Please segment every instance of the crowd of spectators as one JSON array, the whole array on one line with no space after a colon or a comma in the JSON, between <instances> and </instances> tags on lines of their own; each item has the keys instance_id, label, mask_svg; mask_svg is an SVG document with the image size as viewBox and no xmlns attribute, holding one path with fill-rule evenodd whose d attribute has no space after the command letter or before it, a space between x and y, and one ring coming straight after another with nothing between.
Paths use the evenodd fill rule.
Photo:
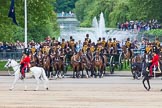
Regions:
<instances>
[{"instance_id":1,"label":"crowd of spectators","mask_svg":"<svg viewBox=\"0 0 162 108\"><path fill-rule=\"evenodd\" d=\"M117 23L117 28L121 30L129 30L135 33L137 33L141 31L147 31L153 29L157 29L162 28L161 24L156 20L154 19L152 20L150 20L146 22L142 21L137 21L139 20L133 21L127 21L123 23Z\"/></svg>"},{"instance_id":2,"label":"crowd of spectators","mask_svg":"<svg viewBox=\"0 0 162 108\"><path fill-rule=\"evenodd\" d=\"M20 42L18 39L18 41L14 43L10 42L12 43L4 42L0 42L0 52L22 52L25 47L25 46L24 42ZM51 41L56 41L54 37L52 40L50 36L47 36L44 41L40 42L36 42L33 40L32 39L29 43L28 41L28 48L31 49L33 47L37 49L39 51L42 45L43 46L45 44L50 44L53 42Z\"/></svg>"},{"instance_id":3,"label":"crowd of spectators","mask_svg":"<svg viewBox=\"0 0 162 108\"><path fill-rule=\"evenodd\" d=\"M22 42L17 41L16 43L0 42L0 52L9 52L22 51L20 50L24 49L24 43Z\"/></svg>"}]
</instances>

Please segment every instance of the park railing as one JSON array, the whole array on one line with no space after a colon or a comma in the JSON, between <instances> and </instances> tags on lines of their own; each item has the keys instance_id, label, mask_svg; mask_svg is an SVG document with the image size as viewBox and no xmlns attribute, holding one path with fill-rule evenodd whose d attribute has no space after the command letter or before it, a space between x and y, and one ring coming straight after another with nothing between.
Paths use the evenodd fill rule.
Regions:
<instances>
[{"instance_id":1,"label":"park railing","mask_svg":"<svg viewBox=\"0 0 162 108\"><path fill-rule=\"evenodd\" d=\"M22 52L20 51L14 52L10 52L2 51L4 52L0 52L0 61L5 61L9 59L11 59L20 60L20 59L22 56Z\"/></svg>"}]
</instances>

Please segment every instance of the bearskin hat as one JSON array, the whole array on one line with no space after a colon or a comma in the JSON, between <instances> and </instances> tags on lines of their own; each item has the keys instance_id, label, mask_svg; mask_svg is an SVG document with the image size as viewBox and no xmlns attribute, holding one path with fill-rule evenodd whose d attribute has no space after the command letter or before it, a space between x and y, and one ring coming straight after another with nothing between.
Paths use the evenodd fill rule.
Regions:
<instances>
[{"instance_id":1,"label":"bearskin hat","mask_svg":"<svg viewBox=\"0 0 162 108\"><path fill-rule=\"evenodd\" d=\"M157 53L157 47L155 46L153 46L153 52L156 53Z\"/></svg>"},{"instance_id":2,"label":"bearskin hat","mask_svg":"<svg viewBox=\"0 0 162 108\"><path fill-rule=\"evenodd\" d=\"M25 48L24 50L24 54L29 55L30 51L28 48Z\"/></svg>"}]
</instances>

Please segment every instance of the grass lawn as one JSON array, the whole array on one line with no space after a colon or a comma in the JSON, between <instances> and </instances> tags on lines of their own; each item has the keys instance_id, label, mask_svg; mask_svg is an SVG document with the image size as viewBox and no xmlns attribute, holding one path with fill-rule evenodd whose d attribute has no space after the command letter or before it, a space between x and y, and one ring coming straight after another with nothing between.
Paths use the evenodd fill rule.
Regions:
<instances>
[{"instance_id":1,"label":"grass lawn","mask_svg":"<svg viewBox=\"0 0 162 108\"><path fill-rule=\"evenodd\" d=\"M8 62L6 61L0 61L0 71L6 71L8 69L4 68L4 65ZM130 71L130 67L126 67L126 69L124 63L123 65L123 69L121 70L120 71ZM68 66L68 71L72 71L72 70L71 66ZM115 71L119 71L120 70L116 67L115 70ZM107 67L106 70L109 71L109 67Z\"/></svg>"},{"instance_id":2,"label":"grass lawn","mask_svg":"<svg viewBox=\"0 0 162 108\"><path fill-rule=\"evenodd\" d=\"M5 68L4 67L7 62L8 61L0 61L0 71L5 71L7 69Z\"/></svg>"}]
</instances>

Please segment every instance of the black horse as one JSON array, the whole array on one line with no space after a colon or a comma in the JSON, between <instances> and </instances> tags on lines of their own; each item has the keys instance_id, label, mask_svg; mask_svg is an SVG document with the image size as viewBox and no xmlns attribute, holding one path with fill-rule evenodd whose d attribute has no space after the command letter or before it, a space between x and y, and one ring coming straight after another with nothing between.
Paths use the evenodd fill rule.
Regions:
<instances>
[{"instance_id":1,"label":"black horse","mask_svg":"<svg viewBox=\"0 0 162 108\"><path fill-rule=\"evenodd\" d=\"M139 77L141 77L143 69L143 60L142 62L143 58L143 57L139 55L136 55L136 56L132 58L131 63L131 71L134 79L139 79Z\"/></svg>"},{"instance_id":2,"label":"black horse","mask_svg":"<svg viewBox=\"0 0 162 108\"><path fill-rule=\"evenodd\" d=\"M157 77L162 76L162 71L161 73L162 67L162 63L160 60L159 63L158 68L157 66L154 72L155 72L155 73L153 76L150 76L149 75L149 71L150 63L147 63L145 60L144 63L143 70L144 70L142 74L143 74L143 78L144 77L142 82L144 86L144 88L148 91L151 89L150 82L149 80L153 77L154 77L154 75L156 76ZM147 81L148 86L145 85L145 81ZM158 72L158 73L157 74L157 72ZM161 90L162 92L162 89Z\"/></svg>"}]
</instances>

